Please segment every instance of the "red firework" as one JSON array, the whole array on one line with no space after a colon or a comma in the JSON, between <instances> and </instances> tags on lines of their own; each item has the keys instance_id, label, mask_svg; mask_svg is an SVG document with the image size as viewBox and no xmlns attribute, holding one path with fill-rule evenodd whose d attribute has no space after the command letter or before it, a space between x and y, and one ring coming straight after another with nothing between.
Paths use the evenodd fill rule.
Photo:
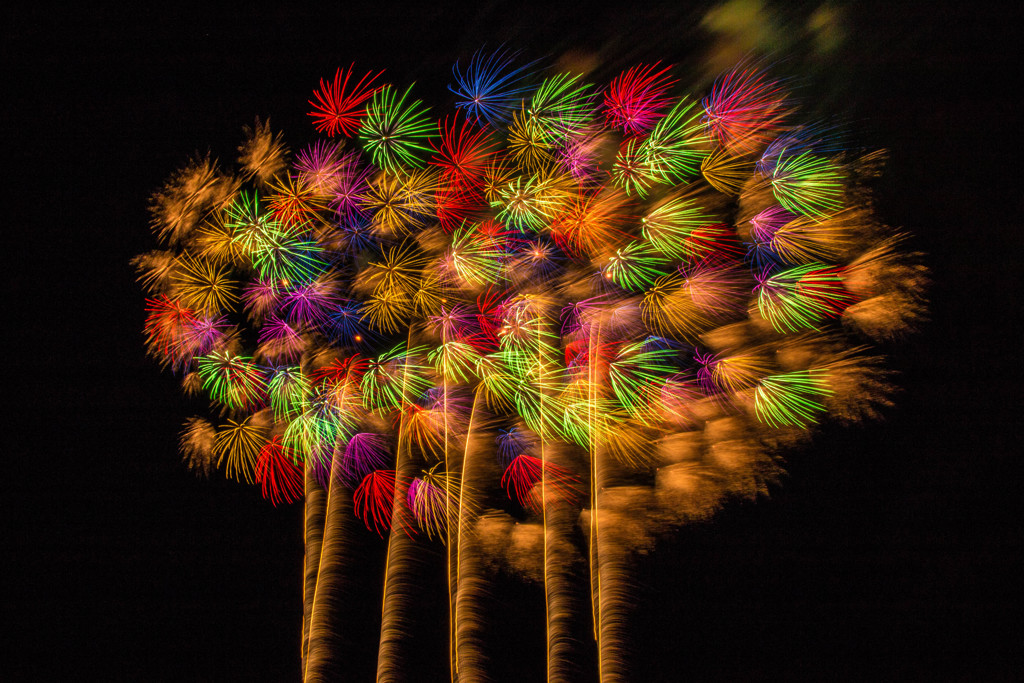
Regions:
<instances>
[{"instance_id":1,"label":"red firework","mask_svg":"<svg viewBox=\"0 0 1024 683\"><path fill-rule=\"evenodd\" d=\"M313 384L322 383L326 386L336 386L348 381L353 381L358 384L370 363L367 359L362 357L357 353L349 357L335 360L331 363L314 371L310 375L310 379Z\"/></svg>"},{"instance_id":2,"label":"red firework","mask_svg":"<svg viewBox=\"0 0 1024 683\"><path fill-rule=\"evenodd\" d=\"M442 179L435 191L435 211L439 222L445 232L449 234L460 227L466 222L472 222L483 213L486 208L482 195L476 190L456 178Z\"/></svg>"},{"instance_id":3,"label":"red firework","mask_svg":"<svg viewBox=\"0 0 1024 683\"><path fill-rule=\"evenodd\" d=\"M538 486L541 481L543 470L545 487L548 497L563 502L574 503L580 494L579 479L569 470L550 462L545 462L538 458L521 453L513 459L505 469L501 482L510 497L515 499L520 505L536 513L542 510L543 502Z\"/></svg>"},{"instance_id":4,"label":"red firework","mask_svg":"<svg viewBox=\"0 0 1024 683\"><path fill-rule=\"evenodd\" d=\"M478 189L482 187L484 177L493 156L495 145L486 128L477 128L465 120L459 125L458 116L439 122L440 142L433 144L435 154L429 163L440 168L445 180L452 181Z\"/></svg>"},{"instance_id":5,"label":"red firework","mask_svg":"<svg viewBox=\"0 0 1024 683\"><path fill-rule=\"evenodd\" d=\"M281 503L289 504L303 497L304 487L303 472L293 464L293 459L281 442L281 436L275 436L260 450L255 468L256 481L262 485L262 494L265 499L271 501L275 507Z\"/></svg>"},{"instance_id":6,"label":"red firework","mask_svg":"<svg viewBox=\"0 0 1024 683\"><path fill-rule=\"evenodd\" d=\"M687 256L687 262L691 265L701 264L706 265L719 264L724 265L734 262L737 257L742 257L744 250L741 242L735 231L730 224L722 222L702 226L694 229L682 240L682 250Z\"/></svg>"},{"instance_id":7,"label":"red firework","mask_svg":"<svg viewBox=\"0 0 1024 683\"><path fill-rule=\"evenodd\" d=\"M375 531L382 536L384 532L390 530L394 500L395 476L394 470L375 470L365 476L354 492L354 512L362 520L368 529Z\"/></svg>"},{"instance_id":8,"label":"red firework","mask_svg":"<svg viewBox=\"0 0 1024 683\"><path fill-rule=\"evenodd\" d=\"M375 531L381 536L391 528L396 503L395 498L396 476L394 470L376 470L366 475L353 493L354 512L364 523L369 530ZM411 513L400 501L397 510L398 517L397 524L407 535L412 536L413 530Z\"/></svg>"},{"instance_id":9,"label":"red firework","mask_svg":"<svg viewBox=\"0 0 1024 683\"><path fill-rule=\"evenodd\" d=\"M671 104L671 98L667 96L667 92L677 81L667 74L671 66L655 71L660 64L660 62L651 65L637 65L613 79L605 93L605 115L609 125L621 129L628 135L637 135L651 129L663 115L662 111Z\"/></svg>"},{"instance_id":10,"label":"red firework","mask_svg":"<svg viewBox=\"0 0 1024 683\"><path fill-rule=\"evenodd\" d=\"M382 74L383 70L374 75L370 71L365 75L346 92L354 67L353 63L346 72L339 68L330 84L321 78L319 89L313 92L317 101L309 100L309 104L315 109L308 114L314 119L316 130L333 137L339 133L347 137L353 137L366 110L364 105L382 85L372 87L373 82Z\"/></svg>"},{"instance_id":11,"label":"red firework","mask_svg":"<svg viewBox=\"0 0 1024 683\"><path fill-rule=\"evenodd\" d=\"M147 315L144 328L150 352L175 367L189 360L194 353L189 344L189 332L196 325L197 315L195 311L185 307L179 302L161 294L157 299L147 299Z\"/></svg>"}]
</instances>

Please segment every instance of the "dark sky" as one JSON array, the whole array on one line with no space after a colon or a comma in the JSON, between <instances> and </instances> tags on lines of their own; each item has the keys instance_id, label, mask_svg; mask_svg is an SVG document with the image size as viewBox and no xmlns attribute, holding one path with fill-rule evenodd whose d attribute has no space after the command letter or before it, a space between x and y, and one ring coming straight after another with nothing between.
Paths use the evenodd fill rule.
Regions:
<instances>
[{"instance_id":1,"label":"dark sky","mask_svg":"<svg viewBox=\"0 0 1024 683\"><path fill-rule=\"evenodd\" d=\"M301 508L272 509L254 488L196 479L181 466L175 440L184 418L204 408L180 396L175 379L143 355L143 299L127 261L153 246L146 208L148 195L196 150L230 159L245 124L266 115L297 145L311 136L306 101L319 78L352 61L421 87L443 109L450 64L483 44L507 43L538 56L605 48L680 61L696 48L671 42L673 27L691 25L701 13L648 2L638 9L492 3L403 5L341 2L335 11L258 10L63 11L38 3L3 11L3 201L6 434L1 486L8 572L4 587L4 680L83 680L93 672L107 680L297 680L301 606ZM1021 669L1019 480L1012 451L1019 429L1019 281L1021 196L1017 164L1020 99L1010 81L1020 62L1010 56L1021 17L963 3L856 3L848 7L851 37L835 68L846 76L837 87L867 137L892 152L888 175L880 185L879 210L889 223L911 230L933 271L932 323L892 355L904 390L884 422L850 430L825 429L811 448L791 456L788 481L768 501L728 507L713 523L683 530L637 566L638 600L633 623L635 680L1008 680ZM543 656L543 593L508 581L497 583L493 606L495 681L537 681ZM375 650L380 543L366 536L367 588L353 599L368 657L352 663L352 680L369 680ZM443 680L444 646L427 618L444 610L425 594L420 681Z\"/></svg>"}]
</instances>

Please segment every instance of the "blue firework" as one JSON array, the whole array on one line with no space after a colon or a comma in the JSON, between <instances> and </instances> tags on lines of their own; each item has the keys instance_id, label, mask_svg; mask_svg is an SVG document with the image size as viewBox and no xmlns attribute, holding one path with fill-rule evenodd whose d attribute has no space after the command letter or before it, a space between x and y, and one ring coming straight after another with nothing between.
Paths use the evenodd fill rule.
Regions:
<instances>
[{"instance_id":1,"label":"blue firework","mask_svg":"<svg viewBox=\"0 0 1024 683\"><path fill-rule=\"evenodd\" d=\"M502 467L506 467L517 457L531 451L533 446L532 439L529 433L518 427L513 427L506 429L499 429L496 439L498 459Z\"/></svg>"},{"instance_id":2,"label":"blue firework","mask_svg":"<svg viewBox=\"0 0 1024 683\"><path fill-rule=\"evenodd\" d=\"M780 135L767 145L755 165L756 171L764 176L771 176L783 155L791 157L806 152L822 155L836 155L848 150L845 136L837 126L818 123L794 128Z\"/></svg>"},{"instance_id":3,"label":"blue firework","mask_svg":"<svg viewBox=\"0 0 1024 683\"><path fill-rule=\"evenodd\" d=\"M503 50L487 53L477 50L465 71L461 71L458 62L453 67L453 73L456 83L447 87L458 97L455 106L464 110L467 117L479 125L488 124L496 128L508 123L514 111L531 88L522 85L535 61L519 67L514 67L514 60L518 53L510 53Z\"/></svg>"},{"instance_id":4,"label":"blue firework","mask_svg":"<svg viewBox=\"0 0 1024 683\"><path fill-rule=\"evenodd\" d=\"M357 254L365 250L373 248L378 244L379 238L378 232L368 217L356 214L345 218L337 224L344 239L345 252L349 254Z\"/></svg>"},{"instance_id":5,"label":"blue firework","mask_svg":"<svg viewBox=\"0 0 1024 683\"><path fill-rule=\"evenodd\" d=\"M363 313L361 304L357 301L347 300L341 300L330 313L326 331L333 341L345 346L357 346L371 343L377 338L363 321Z\"/></svg>"}]
</instances>

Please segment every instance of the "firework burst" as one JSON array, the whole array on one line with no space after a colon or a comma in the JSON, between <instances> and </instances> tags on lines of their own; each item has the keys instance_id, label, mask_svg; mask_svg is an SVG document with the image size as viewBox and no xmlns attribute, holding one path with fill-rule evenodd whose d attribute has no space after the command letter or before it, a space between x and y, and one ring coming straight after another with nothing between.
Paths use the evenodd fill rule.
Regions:
<instances>
[{"instance_id":1,"label":"firework burst","mask_svg":"<svg viewBox=\"0 0 1024 683\"><path fill-rule=\"evenodd\" d=\"M621 72L603 87L578 73L540 70L511 51L481 52L453 68L455 108L437 121L411 92L349 67L322 81L310 100L312 124L323 136L291 158L281 135L262 122L246 130L237 171L225 171L208 158L192 161L152 197L152 229L162 245L132 261L148 294L143 334L148 352L181 378L185 391L208 398L214 418L192 417L180 437L187 466L258 486L273 506L304 499L306 556L302 653L306 680L323 680L343 654L330 624L342 624L353 539L386 544L378 680L409 674L411 607L424 586L420 557L444 558L452 681L485 678L484 631L474 602L487 592L487 566L501 566L543 583L549 679L565 678L578 657L575 621L591 617L603 676L621 679L631 553L649 550L657 533L709 514L726 498L763 495L780 473L776 452L821 422L864 420L889 402L886 374L864 339L896 339L924 317L927 273L916 256L899 251L905 240L875 219L862 169L876 167L880 156L843 149L831 128L804 124L782 81L747 63L721 76L704 96L685 93L667 65L642 63ZM581 614L572 587L582 566L590 573L590 616ZM439 554L422 552L431 542L445 545Z\"/></svg>"}]
</instances>

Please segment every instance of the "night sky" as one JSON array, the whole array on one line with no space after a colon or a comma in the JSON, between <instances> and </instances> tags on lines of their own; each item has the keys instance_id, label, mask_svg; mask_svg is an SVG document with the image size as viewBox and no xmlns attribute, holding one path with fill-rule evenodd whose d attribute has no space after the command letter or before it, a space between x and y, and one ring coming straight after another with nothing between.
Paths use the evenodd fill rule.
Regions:
<instances>
[{"instance_id":1,"label":"night sky","mask_svg":"<svg viewBox=\"0 0 1024 683\"><path fill-rule=\"evenodd\" d=\"M258 10L62 11L37 3L3 11L3 203L6 442L1 482L5 547L3 680L298 680L302 560L301 505L274 510L253 487L194 477L181 463L176 437L186 416L205 413L204 403L182 397L176 380L143 352L144 297L128 260L156 246L148 227L147 197L196 152L232 161L243 128L259 115L284 132L293 149L313 138L306 103L319 79L350 63L416 86L436 114L447 111L450 65L482 45L506 44L542 58L571 50L685 62L703 49L678 28L694 26L703 11L645 2L642 9L605 9L585 3L544 4L338 3L333 11ZM789 454L786 481L764 501L727 506L713 522L682 529L636 566L637 604L633 619L633 680L1011 680L1022 671L1019 585L1021 568L1020 483L1012 446L1019 429L1019 283L1021 194L1018 176L1020 97L1008 80L1020 64L1011 54L1021 17L963 3L876 3L847 6L848 42L833 67L842 75L832 87L809 83L846 105L862 138L891 151L891 162L879 188L878 211L887 222L911 231L933 274L930 324L890 354L902 391L882 422L849 429L825 427L809 447ZM490 639L495 681L543 680L543 591L503 577L494 583ZM382 542L368 532L363 540L367 579L352 600L366 657L352 661L351 680L372 680L379 616ZM447 680L440 575L424 592L416 681ZM424 559L427 575L443 556L438 545ZM593 661L581 661L581 680L594 680ZM786 5L796 15L814 5Z\"/></svg>"}]
</instances>

